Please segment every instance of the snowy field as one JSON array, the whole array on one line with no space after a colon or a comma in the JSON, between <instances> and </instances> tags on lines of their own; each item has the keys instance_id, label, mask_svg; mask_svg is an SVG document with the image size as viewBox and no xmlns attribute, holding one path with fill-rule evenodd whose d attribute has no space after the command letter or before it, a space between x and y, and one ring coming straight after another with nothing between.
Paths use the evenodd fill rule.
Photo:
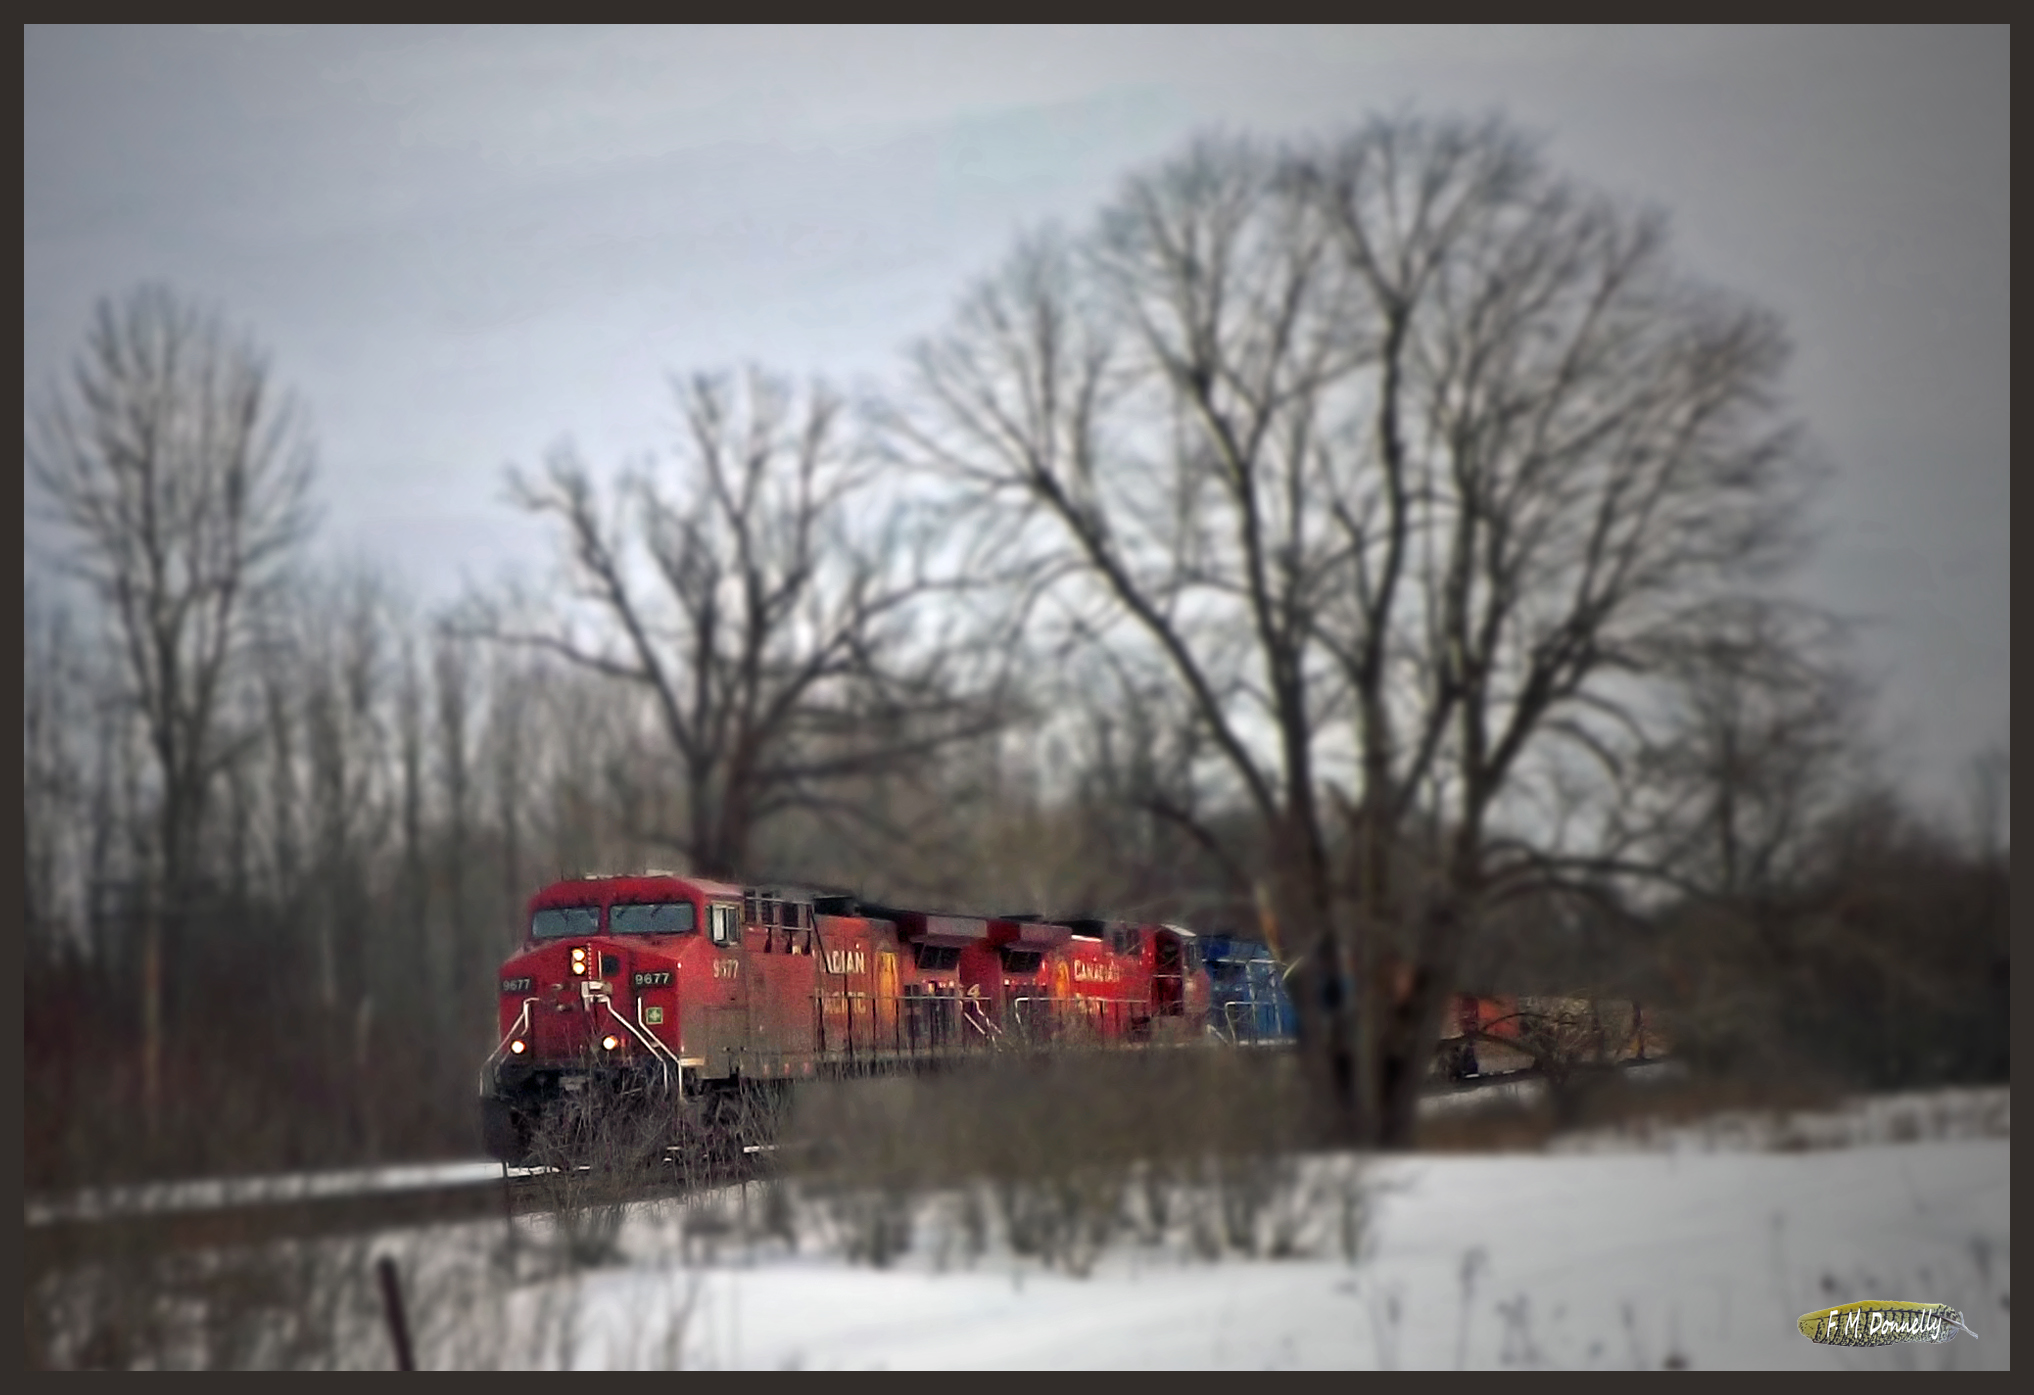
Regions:
<instances>
[{"instance_id":1,"label":"snowy field","mask_svg":"<svg viewBox=\"0 0 2034 1395\"><path fill-rule=\"evenodd\" d=\"M581 1279L573 1364L583 1369L635 1364L667 1348L663 1318L685 1309L684 1364L728 1368L1636 1368L1837 1369L2010 1367L2008 1144L1969 1141L1868 1147L1836 1153L1414 1158L1378 1169L1388 1188L1372 1255L1353 1267L1336 1259L1198 1261L1122 1248L1081 1279L1002 1256L942 1270L934 1256L917 1251L882 1273L823 1256L765 1254L687 1272L650 1265ZM1956 1304L1983 1341L1858 1352L1814 1346L1794 1330L1801 1313L1868 1295ZM531 1324L566 1294L546 1289L523 1295Z\"/></svg>"},{"instance_id":2,"label":"snowy field","mask_svg":"<svg viewBox=\"0 0 2034 1395\"><path fill-rule=\"evenodd\" d=\"M555 1240L546 1221L495 1222L379 1236L371 1251L399 1261L423 1365L794 1369L1383 1368L2009 1369L2010 1357L2009 1091L2002 1088L1874 1098L1823 1116L1724 1116L1684 1126L1569 1136L1545 1152L1302 1158L1222 1194L1132 1187L1104 1241L1045 1260L1012 1250L1009 1202L987 1187L899 1201L885 1265L867 1260L871 1202L794 1189L769 1200L760 1186L630 1212L607 1264L567 1274L540 1262ZM1803 1312L1862 1297L1952 1303L1981 1339L1856 1351L1812 1345L1794 1329ZM374 1308L356 1314L342 1364L387 1365L389 1342ZM1242 1248L1215 1240L1238 1214L1257 1239Z\"/></svg>"}]
</instances>

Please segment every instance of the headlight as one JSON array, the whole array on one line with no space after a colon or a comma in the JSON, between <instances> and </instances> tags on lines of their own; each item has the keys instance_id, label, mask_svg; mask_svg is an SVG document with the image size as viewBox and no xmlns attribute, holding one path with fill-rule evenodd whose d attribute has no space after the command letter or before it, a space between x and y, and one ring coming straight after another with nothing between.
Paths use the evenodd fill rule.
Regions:
<instances>
[{"instance_id":1,"label":"headlight","mask_svg":"<svg viewBox=\"0 0 2034 1395\"><path fill-rule=\"evenodd\" d=\"M518 1039L511 1041L509 1049L512 1054L519 1055L524 1053L527 1049L525 1041Z\"/></svg>"},{"instance_id":2,"label":"headlight","mask_svg":"<svg viewBox=\"0 0 2034 1395\"><path fill-rule=\"evenodd\" d=\"M573 974L582 976L587 973L588 965L587 961L588 957L586 948L576 947L571 950L571 966Z\"/></svg>"},{"instance_id":3,"label":"headlight","mask_svg":"<svg viewBox=\"0 0 2034 1395\"><path fill-rule=\"evenodd\" d=\"M604 1037L601 1043L604 1049L611 1051L615 1050L620 1044L620 1039L616 1036L611 1034Z\"/></svg>"}]
</instances>

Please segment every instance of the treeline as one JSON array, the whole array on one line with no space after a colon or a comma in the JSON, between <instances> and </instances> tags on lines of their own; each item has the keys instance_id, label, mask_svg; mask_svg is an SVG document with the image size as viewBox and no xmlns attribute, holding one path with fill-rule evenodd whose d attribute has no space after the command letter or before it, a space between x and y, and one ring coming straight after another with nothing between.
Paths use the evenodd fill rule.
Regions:
<instances>
[{"instance_id":1,"label":"treeline","mask_svg":"<svg viewBox=\"0 0 2034 1395\"><path fill-rule=\"evenodd\" d=\"M213 739L231 752L202 796L202 831L174 888L164 879L152 822L158 777L113 655L83 637L76 613L32 586L25 611L26 1158L32 1186L117 1175L258 1169L473 1152L475 1071L494 1041L493 969L520 938L523 901L553 877L694 863L666 822L683 816L634 693L552 659L461 635L450 618L417 615L371 570L307 573L264 607L244 665L232 670ZM1122 804L1106 733L1074 790L1056 797L1005 732L952 747L935 769L909 763L834 786L835 808L789 810L755 851L754 875L819 881L876 896L1017 909L1129 908L1196 919L1237 910L1172 831Z\"/></svg>"},{"instance_id":2,"label":"treeline","mask_svg":"<svg viewBox=\"0 0 2034 1395\"><path fill-rule=\"evenodd\" d=\"M30 398L25 683L28 1168L32 1185L136 1172L255 1168L470 1151L472 1075L492 1036L490 977L532 888L557 875L661 865L712 875L822 882L992 911L1113 912L1265 934L1294 961L1309 1080L1331 1135L1401 1144L1452 991L1597 992L1660 1003L1691 1060L1879 1085L2005 1073L2004 756L1978 766L1970 828L1946 833L1884 794L1837 622L1783 598L1813 496L1800 430L1781 410L1785 338L1774 319L1675 266L1661 220L1564 179L1503 125L1385 120L1315 143L1207 139L1130 180L1088 228L1027 236L913 352L883 399L856 403L755 370L678 379L682 435L664 460L609 475L561 448L509 482L560 543L556 578L423 612L372 566L316 563L313 447L257 346L159 287L102 303L69 378Z\"/></svg>"}]
</instances>

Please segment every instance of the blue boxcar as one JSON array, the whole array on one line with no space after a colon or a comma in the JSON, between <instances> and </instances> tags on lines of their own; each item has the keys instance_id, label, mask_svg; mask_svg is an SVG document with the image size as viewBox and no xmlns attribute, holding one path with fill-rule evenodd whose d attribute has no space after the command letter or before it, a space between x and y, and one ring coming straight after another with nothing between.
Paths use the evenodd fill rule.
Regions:
<instances>
[{"instance_id":1,"label":"blue boxcar","mask_svg":"<svg viewBox=\"0 0 2034 1395\"><path fill-rule=\"evenodd\" d=\"M1297 1032L1296 1013L1284 979L1284 968L1264 944L1225 935L1202 936L1201 943L1212 991L1210 1016L1211 1028L1228 1039L1242 1043L1293 1041Z\"/></svg>"}]
</instances>

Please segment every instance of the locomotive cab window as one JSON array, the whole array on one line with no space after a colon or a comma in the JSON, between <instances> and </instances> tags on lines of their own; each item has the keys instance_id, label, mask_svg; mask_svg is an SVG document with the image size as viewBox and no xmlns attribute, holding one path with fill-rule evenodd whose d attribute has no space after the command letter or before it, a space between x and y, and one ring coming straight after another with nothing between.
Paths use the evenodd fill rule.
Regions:
<instances>
[{"instance_id":1,"label":"locomotive cab window","mask_svg":"<svg viewBox=\"0 0 2034 1395\"><path fill-rule=\"evenodd\" d=\"M1026 950L1005 948L1002 952L1003 963L1006 972L1015 975L1026 975L1036 972L1042 960L1043 952L1038 950Z\"/></svg>"},{"instance_id":2,"label":"locomotive cab window","mask_svg":"<svg viewBox=\"0 0 2034 1395\"><path fill-rule=\"evenodd\" d=\"M599 930L600 913L598 907L556 907L538 911L532 916L531 927L532 939L544 940L595 935Z\"/></svg>"},{"instance_id":3,"label":"locomotive cab window","mask_svg":"<svg viewBox=\"0 0 2034 1395\"><path fill-rule=\"evenodd\" d=\"M614 904L609 911L609 928L611 934L649 934L662 935L692 933L696 927L696 909L691 902L666 902L637 904Z\"/></svg>"},{"instance_id":4,"label":"locomotive cab window","mask_svg":"<svg viewBox=\"0 0 2034 1395\"><path fill-rule=\"evenodd\" d=\"M733 942L737 937L740 908L734 905L716 905L708 905L708 935L712 943L724 946Z\"/></svg>"},{"instance_id":5,"label":"locomotive cab window","mask_svg":"<svg viewBox=\"0 0 2034 1395\"><path fill-rule=\"evenodd\" d=\"M915 966L921 970L945 970L957 967L960 953L958 946L944 946L919 943L914 946Z\"/></svg>"}]
</instances>

